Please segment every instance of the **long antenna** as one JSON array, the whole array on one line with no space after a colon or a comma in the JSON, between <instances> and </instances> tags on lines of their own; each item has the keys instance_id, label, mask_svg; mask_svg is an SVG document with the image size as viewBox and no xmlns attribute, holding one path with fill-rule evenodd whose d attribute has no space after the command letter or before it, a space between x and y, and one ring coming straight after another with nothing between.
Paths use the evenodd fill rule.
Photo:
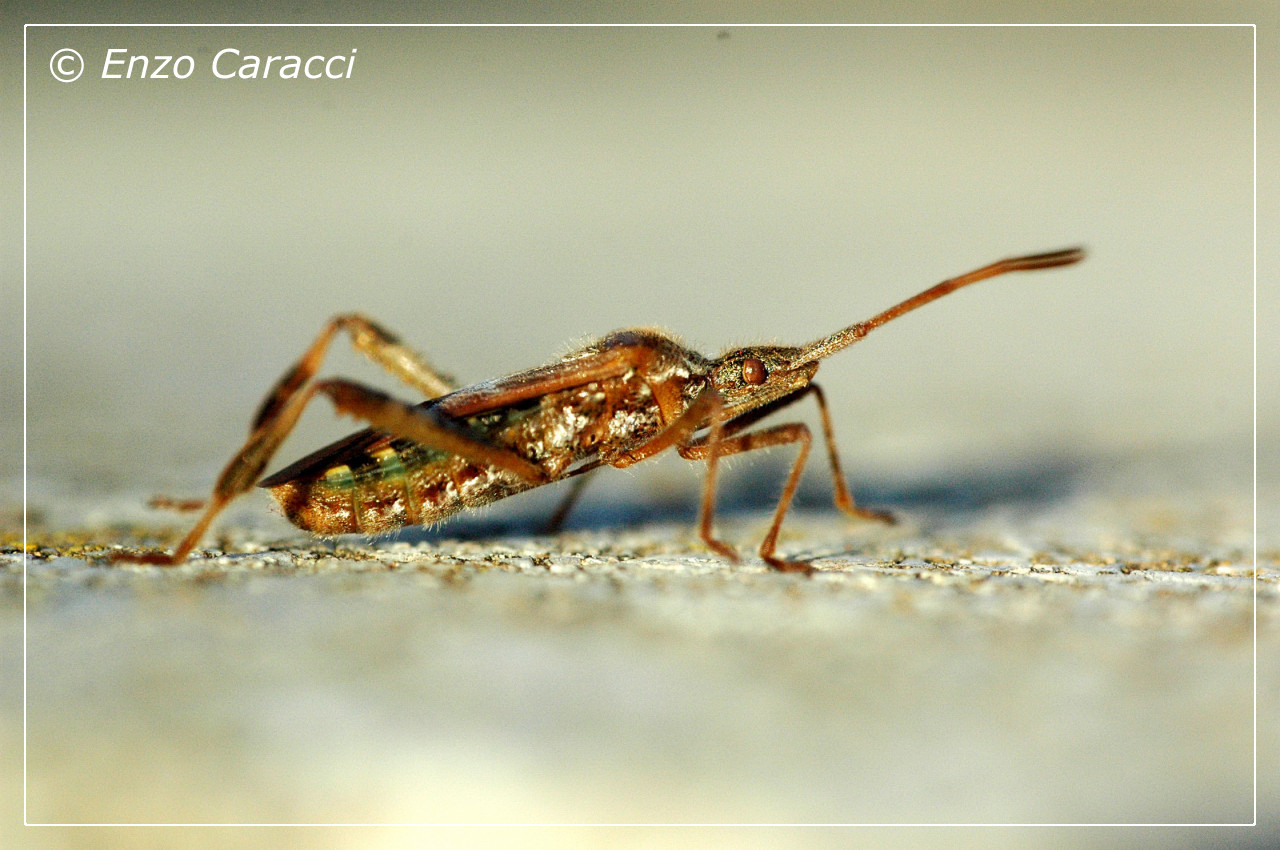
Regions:
<instances>
[{"instance_id":1,"label":"long antenna","mask_svg":"<svg viewBox=\"0 0 1280 850\"><path fill-rule=\"evenodd\" d=\"M853 325L807 345L791 363L791 368L825 358L865 337L870 331L932 301L970 284L1010 272L1038 270L1073 264L1085 258L1085 251L1080 247L1057 251L1004 259L957 277L942 282L890 308L870 319Z\"/></svg>"}]
</instances>

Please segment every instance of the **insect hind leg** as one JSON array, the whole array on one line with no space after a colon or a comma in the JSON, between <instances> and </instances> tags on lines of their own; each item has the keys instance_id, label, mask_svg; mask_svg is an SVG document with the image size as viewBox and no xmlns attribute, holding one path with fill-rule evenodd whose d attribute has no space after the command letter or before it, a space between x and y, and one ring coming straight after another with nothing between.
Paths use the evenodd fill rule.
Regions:
<instances>
[{"instance_id":1,"label":"insect hind leg","mask_svg":"<svg viewBox=\"0 0 1280 850\"><path fill-rule=\"evenodd\" d=\"M419 353L404 345L395 335L361 314L338 314L328 322L302 356L280 379L267 395L252 421L251 431L256 430L278 413L281 408L317 374L334 336L339 331L347 331L354 348L403 382L421 391L426 399L436 398L456 389L454 380L438 371Z\"/></svg>"},{"instance_id":2,"label":"insect hind leg","mask_svg":"<svg viewBox=\"0 0 1280 850\"><path fill-rule=\"evenodd\" d=\"M223 470L200 518L171 554L155 553L117 555L114 560L159 565L175 565L182 562L199 541L213 519L232 499L253 487L279 446L293 429L303 409L317 393L328 396L339 412L356 416L388 434L452 453L471 461L501 469L527 481L542 483L549 479L542 469L513 451L476 439L454 421L430 408L405 403L378 391L350 381L334 379L313 383L295 393L268 419L257 428Z\"/></svg>"},{"instance_id":3,"label":"insect hind leg","mask_svg":"<svg viewBox=\"0 0 1280 850\"><path fill-rule=\"evenodd\" d=\"M180 564L198 543L211 522L234 498L252 487L275 452L294 427L302 411L316 391L313 385L299 392L294 392L279 405L273 408L270 415L252 431L248 438L223 469L201 515L192 528L171 553L118 553L113 557L113 561L168 566Z\"/></svg>"},{"instance_id":4,"label":"insect hind leg","mask_svg":"<svg viewBox=\"0 0 1280 850\"><path fill-rule=\"evenodd\" d=\"M396 377L433 399L454 389L453 380L435 370L424 357L401 343L396 336L361 314L340 314L329 320L299 360L280 378L266 397L252 420L249 437L224 468L209 499L203 504L204 512L172 553L120 554L114 560L162 565L174 565L182 562L195 546L213 519L234 498L252 487L279 446L295 426L298 418L318 387L312 383L336 332L347 331L356 349Z\"/></svg>"}]
</instances>

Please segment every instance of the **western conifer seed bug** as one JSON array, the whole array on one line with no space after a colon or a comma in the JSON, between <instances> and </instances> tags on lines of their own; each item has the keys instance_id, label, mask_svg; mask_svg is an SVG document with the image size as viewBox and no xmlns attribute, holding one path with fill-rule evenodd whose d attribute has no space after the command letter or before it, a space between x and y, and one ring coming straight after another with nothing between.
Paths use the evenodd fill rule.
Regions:
<instances>
[{"instance_id":1,"label":"western conifer seed bug","mask_svg":"<svg viewBox=\"0 0 1280 850\"><path fill-rule=\"evenodd\" d=\"M800 347L758 346L734 349L715 359L705 358L659 330L630 329L614 332L548 365L459 389L385 329L360 314L335 316L266 397L253 420L248 439L223 470L198 521L171 553L117 554L116 560L163 565L181 564L197 544L213 519L234 498L257 484L271 491L292 523L318 534L380 533L407 525L424 524L548 483L576 478L556 516L561 519L577 496L584 474L602 466L626 467L673 447L685 459L706 461L698 530L707 547L733 562L739 559L734 549L713 535L717 461L722 457L790 443L799 448L758 555L776 570L810 572L809 564L783 559L774 553L780 526L797 488L813 438L802 422L746 430L764 417L811 395L817 403L833 476L835 505L849 516L891 522L891 515L855 505L842 472L823 391L812 381L821 360L856 342L879 326L969 284L1009 272L1045 269L1077 263L1085 253L1076 248L1002 260L933 286L875 316ZM341 413L353 415L372 426L320 450L259 481L262 472L312 397L326 395ZM315 380L332 338L346 330L357 350L427 397L415 406L345 379Z\"/></svg>"}]
</instances>

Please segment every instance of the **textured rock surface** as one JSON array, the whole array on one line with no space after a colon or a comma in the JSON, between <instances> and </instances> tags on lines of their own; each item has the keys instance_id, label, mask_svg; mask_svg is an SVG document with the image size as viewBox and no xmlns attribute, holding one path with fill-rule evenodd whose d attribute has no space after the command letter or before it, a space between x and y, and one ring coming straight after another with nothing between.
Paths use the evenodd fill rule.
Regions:
<instances>
[{"instance_id":1,"label":"textured rock surface","mask_svg":"<svg viewBox=\"0 0 1280 850\"><path fill-rule=\"evenodd\" d=\"M1200 458L1165 456L1077 466L1034 499L1026 487L934 494L932 502L883 491L904 522L892 528L850 523L822 505L816 489L785 527L782 551L815 560L813 578L772 574L754 561L732 566L703 552L687 516L610 524L619 509L606 484L562 535L531 536L529 522L473 520L393 541L315 541L234 513L211 549L177 569L108 566L95 556L110 545L138 543L139 525L106 523L96 530L37 527L30 541L27 638L29 818L55 822L1240 822L1252 819L1254 593L1263 643L1275 646L1280 572L1265 544L1255 585L1247 468ZM768 522L748 478L747 496L729 496L723 535L740 543L759 540ZM9 550L5 626L16 631L20 612L20 557Z\"/></svg>"}]
</instances>

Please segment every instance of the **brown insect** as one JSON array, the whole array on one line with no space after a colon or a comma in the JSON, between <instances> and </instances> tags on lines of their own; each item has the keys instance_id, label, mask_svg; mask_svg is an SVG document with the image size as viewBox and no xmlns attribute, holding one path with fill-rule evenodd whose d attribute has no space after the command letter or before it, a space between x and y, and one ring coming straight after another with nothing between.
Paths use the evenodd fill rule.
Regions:
<instances>
[{"instance_id":1,"label":"brown insect","mask_svg":"<svg viewBox=\"0 0 1280 850\"><path fill-rule=\"evenodd\" d=\"M709 360L655 329L617 330L553 364L459 389L390 333L358 314L335 316L268 395L252 422L250 437L222 472L199 520L172 553L120 554L117 560L166 565L182 563L199 541L214 518L232 499L257 484L270 490L292 523L318 534L379 533L414 524L425 524L547 483L577 478L555 518L562 519L578 495L584 474L602 466L627 467L674 446L682 458L707 461L698 528L705 545L734 562L736 551L713 535L717 461L722 457L790 443L800 446L759 553L771 567L785 571L810 571L809 564L782 559L774 553L780 526L795 493L813 440L803 423L786 423L747 432L760 419L811 394L817 403L832 470L836 506L850 516L892 522L890 514L855 506L842 472L824 394L813 380L821 360L858 341L873 329L964 286L1008 272L1045 269L1079 262L1084 251L1075 248L1002 260L929 288L864 322L856 323L802 347L758 346L737 349ZM259 476L316 393L329 397L340 413L350 414L372 425L308 456L259 482ZM346 379L314 380L329 344L340 329L349 333L355 348L428 397L415 406Z\"/></svg>"}]
</instances>

